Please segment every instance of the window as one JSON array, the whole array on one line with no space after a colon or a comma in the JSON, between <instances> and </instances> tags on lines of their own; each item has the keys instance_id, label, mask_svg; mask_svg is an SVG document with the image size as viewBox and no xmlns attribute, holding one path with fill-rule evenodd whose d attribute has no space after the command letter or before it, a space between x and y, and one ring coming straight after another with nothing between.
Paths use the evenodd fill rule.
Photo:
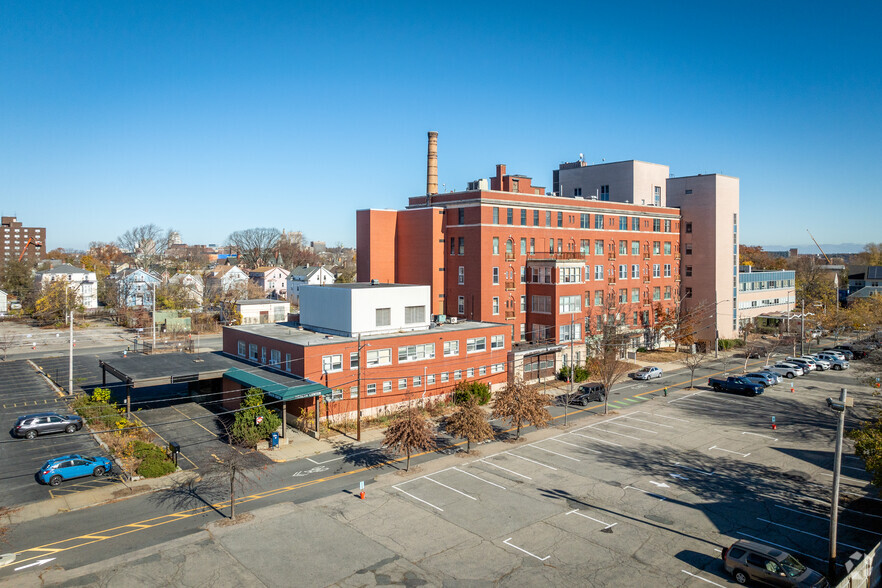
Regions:
<instances>
[{"instance_id":1,"label":"window","mask_svg":"<svg viewBox=\"0 0 882 588\"><path fill-rule=\"evenodd\" d=\"M577 312L581 310L581 295L571 295L569 296L561 296L559 299L559 311L561 314Z\"/></svg>"},{"instance_id":2,"label":"window","mask_svg":"<svg viewBox=\"0 0 882 588\"><path fill-rule=\"evenodd\" d=\"M526 224L527 226L527 210L525 209L521 209L520 214L520 224L525 226Z\"/></svg>"},{"instance_id":3,"label":"window","mask_svg":"<svg viewBox=\"0 0 882 588\"><path fill-rule=\"evenodd\" d=\"M466 377L469 378L473 378L474 376L474 368L468 368L466 373Z\"/></svg>"},{"instance_id":4,"label":"window","mask_svg":"<svg viewBox=\"0 0 882 588\"><path fill-rule=\"evenodd\" d=\"M604 241L601 239L596 239L595 242L595 249L594 254L597 255L603 255L604 253Z\"/></svg>"},{"instance_id":5,"label":"window","mask_svg":"<svg viewBox=\"0 0 882 588\"><path fill-rule=\"evenodd\" d=\"M622 255L627 255L628 247L628 242L624 240L620 240L619 243L619 254Z\"/></svg>"},{"instance_id":6,"label":"window","mask_svg":"<svg viewBox=\"0 0 882 588\"><path fill-rule=\"evenodd\" d=\"M249 344L248 349L248 358L253 361L257 361L258 357L258 346L255 344Z\"/></svg>"},{"instance_id":7,"label":"window","mask_svg":"<svg viewBox=\"0 0 882 588\"><path fill-rule=\"evenodd\" d=\"M416 324L425 322L425 306L407 306L405 309L405 324Z\"/></svg>"},{"instance_id":8,"label":"window","mask_svg":"<svg viewBox=\"0 0 882 588\"><path fill-rule=\"evenodd\" d=\"M454 373L454 381L459 380L462 378L462 374L461 370L455 370Z\"/></svg>"},{"instance_id":9,"label":"window","mask_svg":"<svg viewBox=\"0 0 882 588\"><path fill-rule=\"evenodd\" d=\"M513 224L513 209L511 208L507 208L507 215L506 217L508 226Z\"/></svg>"},{"instance_id":10,"label":"window","mask_svg":"<svg viewBox=\"0 0 882 588\"><path fill-rule=\"evenodd\" d=\"M600 188L600 200L605 201L610 201L609 185L602 185Z\"/></svg>"},{"instance_id":11,"label":"window","mask_svg":"<svg viewBox=\"0 0 882 588\"><path fill-rule=\"evenodd\" d=\"M659 264L653 264L652 269L652 276L653 278L657 278L661 277L661 265Z\"/></svg>"},{"instance_id":12,"label":"window","mask_svg":"<svg viewBox=\"0 0 882 588\"><path fill-rule=\"evenodd\" d=\"M422 360L431 359L435 358L435 346L433 342L429 344L424 344L404 346L398 347L398 359L399 363Z\"/></svg>"},{"instance_id":13,"label":"window","mask_svg":"<svg viewBox=\"0 0 882 588\"><path fill-rule=\"evenodd\" d=\"M558 239L557 242L557 252L560 253L561 253L563 249L562 244L562 239Z\"/></svg>"},{"instance_id":14,"label":"window","mask_svg":"<svg viewBox=\"0 0 882 588\"><path fill-rule=\"evenodd\" d=\"M442 383L445 383L449 381L449 373L447 372L443 372L440 374L441 378L440 378Z\"/></svg>"},{"instance_id":15,"label":"window","mask_svg":"<svg viewBox=\"0 0 882 588\"><path fill-rule=\"evenodd\" d=\"M603 304L603 300L604 294L602 290L598 290L594 292L594 305L597 306L602 306Z\"/></svg>"},{"instance_id":16,"label":"window","mask_svg":"<svg viewBox=\"0 0 882 588\"><path fill-rule=\"evenodd\" d=\"M625 264L620 264L619 267L618 275L619 279L626 279L627 277L627 265Z\"/></svg>"},{"instance_id":17,"label":"window","mask_svg":"<svg viewBox=\"0 0 882 588\"><path fill-rule=\"evenodd\" d=\"M604 269L602 265L595 265L594 268L594 279L597 280L603 280L604 276Z\"/></svg>"},{"instance_id":18,"label":"window","mask_svg":"<svg viewBox=\"0 0 882 588\"><path fill-rule=\"evenodd\" d=\"M465 255L464 237L458 237L458 254L460 255Z\"/></svg>"},{"instance_id":19,"label":"window","mask_svg":"<svg viewBox=\"0 0 882 588\"><path fill-rule=\"evenodd\" d=\"M450 237L450 255L454 255L456 250L455 243L456 241L454 237Z\"/></svg>"},{"instance_id":20,"label":"window","mask_svg":"<svg viewBox=\"0 0 882 588\"><path fill-rule=\"evenodd\" d=\"M546 227L550 227L551 225L551 211L546 211L545 219L545 223Z\"/></svg>"},{"instance_id":21,"label":"window","mask_svg":"<svg viewBox=\"0 0 882 588\"><path fill-rule=\"evenodd\" d=\"M333 401L339 401L343 399L344 390L342 389L334 389L332 391L330 400Z\"/></svg>"},{"instance_id":22,"label":"window","mask_svg":"<svg viewBox=\"0 0 882 588\"><path fill-rule=\"evenodd\" d=\"M465 307L464 300L464 296L458 296L457 305L457 310L459 315L464 315L464 305Z\"/></svg>"},{"instance_id":23,"label":"window","mask_svg":"<svg viewBox=\"0 0 882 588\"><path fill-rule=\"evenodd\" d=\"M559 211L558 213L557 211L557 226L559 227L563 227L563 212Z\"/></svg>"},{"instance_id":24,"label":"window","mask_svg":"<svg viewBox=\"0 0 882 588\"><path fill-rule=\"evenodd\" d=\"M628 294L628 290L625 288L619 290L619 304L623 304L627 303Z\"/></svg>"},{"instance_id":25,"label":"window","mask_svg":"<svg viewBox=\"0 0 882 588\"><path fill-rule=\"evenodd\" d=\"M407 387L407 378L399 378L398 381L398 389L401 390L405 390Z\"/></svg>"},{"instance_id":26,"label":"window","mask_svg":"<svg viewBox=\"0 0 882 588\"><path fill-rule=\"evenodd\" d=\"M374 383L369 383L371 384L367 384L366 393L366 395L370 396L376 394L376 384Z\"/></svg>"},{"instance_id":27,"label":"window","mask_svg":"<svg viewBox=\"0 0 882 588\"><path fill-rule=\"evenodd\" d=\"M578 283L581 273L581 269L578 267L561 267L559 274L559 283Z\"/></svg>"},{"instance_id":28,"label":"window","mask_svg":"<svg viewBox=\"0 0 882 588\"><path fill-rule=\"evenodd\" d=\"M640 268L639 264L632 264L631 269L631 278L634 279L639 279L640 275Z\"/></svg>"},{"instance_id":29,"label":"window","mask_svg":"<svg viewBox=\"0 0 882 588\"><path fill-rule=\"evenodd\" d=\"M664 254L666 255L670 255L671 253L671 242L666 241L665 243L664 241Z\"/></svg>"},{"instance_id":30,"label":"window","mask_svg":"<svg viewBox=\"0 0 882 588\"><path fill-rule=\"evenodd\" d=\"M686 277L692 277L692 266L690 265L686 265L685 268L685 272L684 272Z\"/></svg>"},{"instance_id":31,"label":"window","mask_svg":"<svg viewBox=\"0 0 882 588\"><path fill-rule=\"evenodd\" d=\"M281 363L281 352L278 350L270 350L270 361L272 366L280 367Z\"/></svg>"},{"instance_id":32,"label":"window","mask_svg":"<svg viewBox=\"0 0 882 588\"><path fill-rule=\"evenodd\" d=\"M692 288L690 287L686 287L685 290L684 294L684 298L692 298Z\"/></svg>"},{"instance_id":33,"label":"window","mask_svg":"<svg viewBox=\"0 0 882 588\"><path fill-rule=\"evenodd\" d=\"M639 217L632 217L631 222L631 230L634 231L639 231L640 221Z\"/></svg>"},{"instance_id":34,"label":"window","mask_svg":"<svg viewBox=\"0 0 882 588\"><path fill-rule=\"evenodd\" d=\"M526 295L521 295L520 300L520 309L521 313L526 313Z\"/></svg>"},{"instance_id":35,"label":"window","mask_svg":"<svg viewBox=\"0 0 882 588\"><path fill-rule=\"evenodd\" d=\"M667 300L671 300L672 295L672 291L671 286L665 286L664 295L664 299Z\"/></svg>"},{"instance_id":36,"label":"window","mask_svg":"<svg viewBox=\"0 0 882 588\"><path fill-rule=\"evenodd\" d=\"M486 366L480 366L479 369L479 376L485 376L486 374Z\"/></svg>"},{"instance_id":37,"label":"window","mask_svg":"<svg viewBox=\"0 0 882 588\"><path fill-rule=\"evenodd\" d=\"M656 232L660 232L661 230L661 219L653 219L653 231Z\"/></svg>"},{"instance_id":38,"label":"window","mask_svg":"<svg viewBox=\"0 0 882 588\"><path fill-rule=\"evenodd\" d=\"M686 222L685 225L685 233L692 233L692 222Z\"/></svg>"},{"instance_id":39,"label":"window","mask_svg":"<svg viewBox=\"0 0 882 588\"><path fill-rule=\"evenodd\" d=\"M664 223L664 232L671 232L671 220L665 220Z\"/></svg>"},{"instance_id":40,"label":"window","mask_svg":"<svg viewBox=\"0 0 882 588\"><path fill-rule=\"evenodd\" d=\"M533 214L533 225L535 226L539 226L539 211L534 209Z\"/></svg>"},{"instance_id":41,"label":"window","mask_svg":"<svg viewBox=\"0 0 882 588\"><path fill-rule=\"evenodd\" d=\"M458 224L461 225L465 224L464 221L464 208L458 208Z\"/></svg>"},{"instance_id":42,"label":"window","mask_svg":"<svg viewBox=\"0 0 882 588\"><path fill-rule=\"evenodd\" d=\"M594 217L595 220L594 224L594 228L597 229L603 229L604 227L604 215L602 214L595 214Z\"/></svg>"},{"instance_id":43,"label":"window","mask_svg":"<svg viewBox=\"0 0 882 588\"><path fill-rule=\"evenodd\" d=\"M535 252L535 238L530 238L530 251L529 249L530 254L534 254Z\"/></svg>"},{"instance_id":44,"label":"window","mask_svg":"<svg viewBox=\"0 0 882 588\"><path fill-rule=\"evenodd\" d=\"M450 341L445 341L443 349L444 349L444 356L446 357L459 355L459 340L452 340Z\"/></svg>"},{"instance_id":45,"label":"window","mask_svg":"<svg viewBox=\"0 0 882 588\"><path fill-rule=\"evenodd\" d=\"M504 372L505 368L505 364L503 363L499 363L497 364L493 364L491 367L491 373L500 373Z\"/></svg>"},{"instance_id":46,"label":"window","mask_svg":"<svg viewBox=\"0 0 882 588\"><path fill-rule=\"evenodd\" d=\"M661 206L661 187L659 186L654 186L653 190L653 194L654 202L655 206Z\"/></svg>"},{"instance_id":47,"label":"window","mask_svg":"<svg viewBox=\"0 0 882 588\"><path fill-rule=\"evenodd\" d=\"M563 342L573 340L579 340L581 336L581 322L576 322L572 324L562 325L559 328L559 342Z\"/></svg>"},{"instance_id":48,"label":"window","mask_svg":"<svg viewBox=\"0 0 882 588\"><path fill-rule=\"evenodd\" d=\"M522 284L526 282L526 268L525 266L521 266L520 271L520 283L523 283Z\"/></svg>"},{"instance_id":49,"label":"window","mask_svg":"<svg viewBox=\"0 0 882 588\"><path fill-rule=\"evenodd\" d=\"M426 377L426 384L429 385L434 385L435 383L435 375L433 374L428 374Z\"/></svg>"},{"instance_id":50,"label":"window","mask_svg":"<svg viewBox=\"0 0 882 588\"><path fill-rule=\"evenodd\" d=\"M392 391L392 382L390 381L384 381L383 384L383 393L387 393Z\"/></svg>"},{"instance_id":51,"label":"window","mask_svg":"<svg viewBox=\"0 0 882 588\"><path fill-rule=\"evenodd\" d=\"M413 378L413 387L416 388L422 387L422 377L420 376L416 376L414 377Z\"/></svg>"},{"instance_id":52,"label":"window","mask_svg":"<svg viewBox=\"0 0 882 588\"><path fill-rule=\"evenodd\" d=\"M495 335L491 337L491 350L496 349L504 349L504 335Z\"/></svg>"},{"instance_id":53,"label":"window","mask_svg":"<svg viewBox=\"0 0 882 588\"><path fill-rule=\"evenodd\" d=\"M322 369L323 373L330 373L342 371L342 354L338 354L334 355L322 356Z\"/></svg>"},{"instance_id":54,"label":"window","mask_svg":"<svg viewBox=\"0 0 882 588\"><path fill-rule=\"evenodd\" d=\"M580 216L580 228L585 229L586 229L590 228L589 224L590 220L590 215L586 213L581 213Z\"/></svg>"},{"instance_id":55,"label":"window","mask_svg":"<svg viewBox=\"0 0 882 588\"><path fill-rule=\"evenodd\" d=\"M584 256L590 254L590 240L586 239L582 239L580 242L580 254Z\"/></svg>"},{"instance_id":56,"label":"window","mask_svg":"<svg viewBox=\"0 0 882 588\"><path fill-rule=\"evenodd\" d=\"M640 245L639 241L632 241L631 244L631 254L636 256L640 254Z\"/></svg>"},{"instance_id":57,"label":"window","mask_svg":"<svg viewBox=\"0 0 882 588\"><path fill-rule=\"evenodd\" d=\"M512 260L514 259L513 246L513 241L510 239L506 241L506 260Z\"/></svg>"},{"instance_id":58,"label":"window","mask_svg":"<svg viewBox=\"0 0 882 588\"><path fill-rule=\"evenodd\" d=\"M499 224L499 208L497 207L493 207L492 212L492 222L495 226Z\"/></svg>"},{"instance_id":59,"label":"window","mask_svg":"<svg viewBox=\"0 0 882 588\"><path fill-rule=\"evenodd\" d=\"M669 278L671 277L671 264L664 264L664 277Z\"/></svg>"},{"instance_id":60,"label":"window","mask_svg":"<svg viewBox=\"0 0 882 588\"><path fill-rule=\"evenodd\" d=\"M526 238L521 238L520 241L520 249L521 255L526 255L527 251L527 242Z\"/></svg>"},{"instance_id":61,"label":"window","mask_svg":"<svg viewBox=\"0 0 882 588\"><path fill-rule=\"evenodd\" d=\"M291 354L287 353L286 352L285 359L285 371L291 372L291 367L292 369L291 362Z\"/></svg>"},{"instance_id":62,"label":"window","mask_svg":"<svg viewBox=\"0 0 882 588\"><path fill-rule=\"evenodd\" d=\"M551 311L551 296L545 296L533 295L531 298L531 312L550 313Z\"/></svg>"},{"instance_id":63,"label":"window","mask_svg":"<svg viewBox=\"0 0 882 588\"><path fill-rule=\"evenodd\" d=\"M239 356L244 357L246 356L246 344L245 342L240 340L237 344L237 352Z\"/></svg>"},{"instance_id":64,"label":"window","mask_svg":"<svg viewBox=\"0 0 882 588\"><path fill-rule=\"evenodd\" d=\"M492 270L492 284L494 285L498 285L499 283L499 268L497 267L493 267Z\"/></svg>"},{"instance_id":65,"label":"window","mask_svg":"<svg viewBox=\"0 0 882 588\"><path fill-rule=\"evenodd\" d=\"M686 243L685 245L684 243L685 252L683 252L687 255L691 255L692 253L692 244L690 243Z\"/></svg>"},{"instance_id":66,"label":"window","mask_svg":"<svg viewBox=\"0 0 882 588\"><path fill-rule=\"evenodd\" d=\"M623 216L619 216L619 230L623 231L628 229L628 221L627 217Z\"/></svg>"},{"instance_id":67,"label":"window","mask_svg":"<svg viewBox=\"0 0 882 588\"><path fill-rule=\"evenodd\" d=\"M654 241L653 244L653 254L655 255L659 255L661 250L660 247L661 246L659 241Z\"/></svg>"},{"instance_id":68,"label":"window","mask_svg":"<svg viewBox=\"0 0 882 588\"><path fill-rule=\"evenodd\" d=\"M492 240L492 252L495 256L499 254L499 238L497 237L493 237Z\"/></svg>"},{"instance_id":69,"label":"window","mask_svg":"<svg viewBox=\"0 0 882 588\"><path fill-rule=\"evenodd\" d=\"M377 308L376 311L376 326L378 327L391 325L391 308Z\"/></svg>"},{"instance_id":70,"label":"window","mask_svg":"<svg viewBox=\"0 0 882 588\"><path fill-rule=\"evenodd\" d=\"M656 286L657 287L653 287L653 301L657 301L660 300L660 287Z\"/></svg>"},{"instance_id":71,"label":"window","mask_svg":"<svg viewBox=\"0 0 882 588\"><path fill-rule=\"evenodd\" d=\"M549 253L553 253L554 249L554 240L555 239L551 238L549 240L549 245L548 249Z\"/></svg>"},{"instance_id":72,"label":"window","mask_svg":"<svg viewBox=\"0 0 882 588\"><path fill-rule=\"evenodd\" d=\"M386 349L370 350L366 351L366 367L372 367L391 364L391 348Z\"/></svg>"},{"instance_id":73,"label":"window","mask_svg":"<svg viewBox=\"0 0 882 588\"><path fill-rule=\"evenodd\" d=\"M636 303L640 301L639 290L639 288L632 288L631 293L631 301L632 303Z\"/></svg>"},{"instance_id":74,"label":"window","mask_svg":"<svg viewBox=\"0 0 882 588\"><path fill-rule=\"evenodd\" d=\"M459 266L458 269L458 285L464 285L464 266Z\"/></svg>"},{"instance_id":75,"label":"window","mask_svg":"<svg viewBox=\"0 0 882 588\"><path fill-rule=\"evenodd\" d=\"M498 315L499 313L499 297L493 297L492 300L492 314L494 315Z\"/></svg>"},{"instance_id":76,"label":"window","mask_svg":"<svg viewBox=\"0 0 882 588\"><path fill-rule=\"evenodd\" d=\"M473 338L467 339L467 353L481 352L486 350L486 337L479 337L477 338Z\"/></svg>"},{"instance_id":77,"label":"window","mask_svg":"<svg viewBox=\"0 0 882 588\"><path fill-rule=\"evenodd\" d=\"M350 398L357 398L358 396L358 388L357 386L353 386L351 387L350 388Z\"/></svg>"}]
</instances>

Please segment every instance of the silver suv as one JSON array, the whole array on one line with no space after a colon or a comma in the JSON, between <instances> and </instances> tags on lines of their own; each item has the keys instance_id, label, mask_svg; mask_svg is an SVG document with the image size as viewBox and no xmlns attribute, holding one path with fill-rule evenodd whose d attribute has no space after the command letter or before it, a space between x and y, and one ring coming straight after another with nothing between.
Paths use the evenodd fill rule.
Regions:
<instances>
[{"instance_id":1,"label":"silver suv","mask_svg":"<svg viewBox=\"0 0 882 588\"><path fill-rule=\"evenodd\" d=\"M825 588L830 586L826 578L818 572L806 567L793 556L776 548L745 540L738 540L731 546L723 550L722 557L725 570L732 575L737 583L745 585L749 580L775 586Z\"/></svg>"},{"instance_id":2,"label":"silver suv","mask_svg":"<svg viewBox=\"0 0 882 588\"><path fill-rule=\"evenodd\" d=\"M833 370L841 370L849 368L849 361L845 359L842 355L837 355L827 352L820 352L816 354L819 358L829 362Z\"/></svg>"},{"instance_id":3,"label":"silver suv","mask_svg":"<svg viewBox=\"0 0 882 588\"><path fill-rule=\"evenodd\" d=\"M19 417L13 428L13 434L17 437L24 437L31 440L39 435L60 432L73 433L83 427L83 421L81 417L74 415L62 415L51 412L39 413Z\"/></svg>"}]
</instances>

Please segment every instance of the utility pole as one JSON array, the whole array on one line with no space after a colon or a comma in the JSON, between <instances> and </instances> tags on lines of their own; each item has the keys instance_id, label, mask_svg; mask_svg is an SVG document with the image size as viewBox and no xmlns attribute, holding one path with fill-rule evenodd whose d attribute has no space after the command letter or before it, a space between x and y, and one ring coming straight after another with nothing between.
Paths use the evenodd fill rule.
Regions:
<instances>
[{"instance_id":1,"label":"utility pole","mask_svg":"<svg viewBox=\"0 0 882 588\"><path fill-rule=\"evenodd\" d=\"M839 500L840 469L841 465L842 445L847 393L846 389L842 388L840 393L839 402L835 402L828 398L827 403L830 408L838 413L838 420L834 462L833 481L829 534L828 579L832 582L836 575L837 543L838 510Z\"/></svg>"},{"instance_id":2,"label":"utility pole","mask_svg":"<svg viewBox=\"0 0 882 588\"><path fill-rule=\"evenodd\" d=\"M68 394L73 394L73 387L72 389L73 382L73 336L73 311L70 311L69 318L70 318L69 329L70 327L69 344L69 367L68 390Z\"/></svg>"},{"instance_id":3,"label":"utility pole","mask_svg":"<svg viewBox=\"0 0 882 588\"><path fill-rule=\"evenodd\" d=\"M570 349L569 390L565 407L565 427L568 423L568 412L569 402L571 401L573 393L574 373L575 364L574 355L574 315L571 313L570 336Z\"/></svg>"},{"instance_id":4,"label":"utility pole","mask_svg":"<svg viewBox=\"0 0 882 588\"><path fill-rule=\"evenodd\" d=\"M717 295L715 291L714 312L714 324L715 336L714 340L715 354L715 358L719 357L718 351L719 345L718 315L718 306Z\"/></svg>"},{"instance_id":5,"label":"utility pole","mask_svg":"<svg viewBox=\"0 0 882 588\"><path fill-rule=\"evenodd\" d=\"M800 356L805 355L804 345L805 343L805 317L806 319L805 310L805 302L804 297L802 301L801 311L802 315L801 320L801 326L800 349Z\"/></svg>"},{"instance_id":6,"label":"utility pole","mask_svg":"<svg viewBox=\"0 0 882 588\"><path fill-rule=\"evenodd\" d=\"M153 282L152 307L152 345L151 354L155 353L156 337L155 312L155 306L156 286Z\"/></svg>"},{"instance_id":7,"label":"utility pole","mask_svg":"<svg viewBox=\"0 0 882 588\"><path fill-rule=\"evenodd\" d=\"M356 418L357 422L357 441L361 441L361 405L362 387L361 383L362 361L361 353L362 349L361 340L361 334L358 334L357 341L358 368L357 377L357 414Z\"/></svg>"}]
</instances>

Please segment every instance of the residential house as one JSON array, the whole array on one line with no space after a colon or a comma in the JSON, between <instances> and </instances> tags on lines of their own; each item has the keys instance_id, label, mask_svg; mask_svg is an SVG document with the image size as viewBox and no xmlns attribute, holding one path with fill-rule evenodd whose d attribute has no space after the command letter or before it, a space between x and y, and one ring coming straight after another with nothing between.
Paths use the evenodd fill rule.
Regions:
<instances>
[{"instance_id":1,"label":"residential house","mask_svg":"<svg viewBox=\"0 0 882 588\"><path fill-rule=\"evenodd\" d=\"M59 264L46 271L37 272L35 276L35 287L39 289L45 288L54 281L66 281L70 287L75 288L82 306L86 309L94 309L98 307L97 284L96 273L67 264Z\"/></svg>"},{"instance_id":2,"label":"residential house","mask_svg":"<svg viewBox=\"0 0 882 588\"><path fill-rule=\"evenodd\" d=\"M129 268L111 275L107 277L116 288L120 305L127 307L151 307L154 303L154 289L162 283L158 275L140 268Z\"/></svg>"},{"instance_id":3,"label":"residential house","mask_svg":"<svg viewBox=\"0 0 882 588\"><path fill-rule=\"evenodd\" d=\"M203 302L204 284L202 276L186 273L178 273L168 280L169 285L175 286L179 286L184 289L188 300L195 306L201 306Z\"/></svg>"},{"instance_id":4,"label":"residential house","mask_svg":"<svg viewBox=\"0 0 882 588\"><path fill-rule=\"evenodd\" d=\"M267 298L278 299L284 299L286 296L287 285L286 280L289 275L289 271L277 266L270 267L259 267L253 270L249 271L249 278L256 284L263 289L266 294Z\"/></svg>"},{"instance_id":5,"label":"residential house","mask_svg":"<svg viewBox=\"0 0 882 588\"><path fill-rule=\"evenodd\" d=\"M327 285L334 284L336 280L334 273L330 271L322 266L312 266L308 265L295 267L288 276L287 281L287 296L288 300L295 304L299 305L299 294L301 286L308 285Z\"/></svg>"},{"instance_id":6,"label":"residential house","mask_svg":"<svg viewBox=\"0 0 882 588\"><path fill-rule=\"evenodd\" d=\"M220 265L204 273L204 294L210 296L217 296L237 290L239 290L244 294L248 280L248 274L236 265Z\"/></svg>"},{"instance_id":7,"label":"residential house","mask_svg":"<svg viewBox=\"0 0 882 588\"><path fill-rule=\"evenodd\" d=\"M278 301L270 299L253 299L249 300L240 300L235 303L235 307L241 317L241 324L245 325L252 324L261 324L281 322L286 320L290 309L290 303L286 301Z\"/></svg>"}]
</instances>

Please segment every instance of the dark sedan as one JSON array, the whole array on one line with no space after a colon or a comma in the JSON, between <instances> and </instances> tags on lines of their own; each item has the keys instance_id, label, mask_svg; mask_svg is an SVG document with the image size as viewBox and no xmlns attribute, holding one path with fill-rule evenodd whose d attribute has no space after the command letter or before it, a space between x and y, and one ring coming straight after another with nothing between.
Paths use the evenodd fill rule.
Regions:
<instances>
[{"instance_id":1,"label":"dark sedan","mask_svg":"<svg viewBox=\"0 0 882 588\"><path fill-rule=\"evenodd\" d=\"M47 412L21 416L18 418L12 432L17 437L23 437L31 440L39 435L62 432L73 433L83 427L83 419L75 415L63 415L52 412Z\"/></svg>"}]
</instances>

